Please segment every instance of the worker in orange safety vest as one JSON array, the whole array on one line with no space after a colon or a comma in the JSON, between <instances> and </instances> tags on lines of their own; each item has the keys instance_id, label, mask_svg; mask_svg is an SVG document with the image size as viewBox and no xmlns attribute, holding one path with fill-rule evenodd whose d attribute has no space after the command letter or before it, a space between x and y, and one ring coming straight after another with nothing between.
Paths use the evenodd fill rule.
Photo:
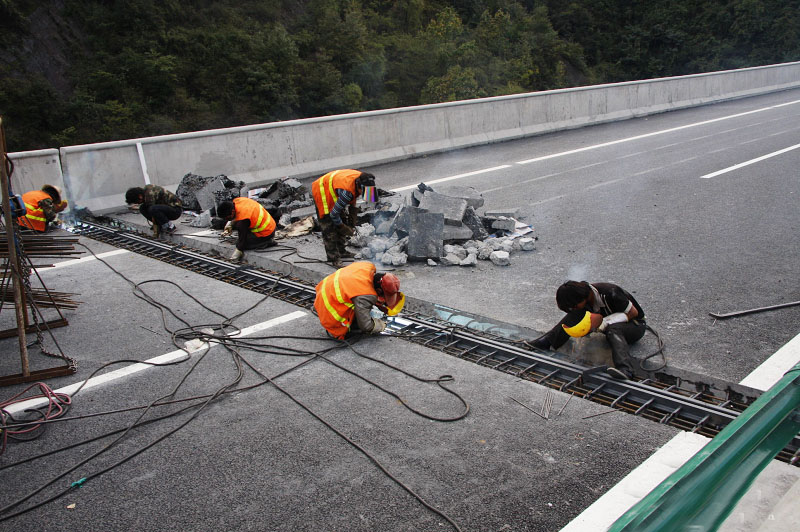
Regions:
<instances>
[{"instance_id":1,"label":"worker in orange safety vest","mask_svg":"<svg viewBox=\"0 0 800 532\"><path fill-rule=\"evenodd\" d=\"M341 258L352 258L354 255L346 250L347 239L353 235L357 221L356 198L363 194L366 201L377 202L377 190L375 186L375 178L373 174L351 169L340 169L325 174L313 182L311 188L316 207L327 259L335 267L339 269L342 265Z\"/></svg>"},{"instance_id":2,"label":"worker in orange safety vest","mask_svg":"<svg viewBox=\"0 0 800 532\"><path fill-rule=\"evenodd\" d=\"M222 201L216 210L218 217L225 219L227 223L223 231L223 235L230 235L235 228L237 232L237 239L236 248L230 259L236 261L242 260L245 250L275 246L274 233L277 224L266 208L256 201L249 198L239 197L229 201Z\"/></svg>"},{"instance_id":3,"label":"worker in orange safety vest","mask_svg":"<svg viewBox=\"0 0 800 532\"><path fill-rule=\"evenodd\" d=\"M26 209L26 215L18 217L18 222L20 226L40 232L44 232L56 221L58 213L66 209L68 205L67 201L61 199L61 190L56 186L45 184L41 190L29 191L22 195L22 199Z\"/></svg>"},{"instance_id":4,"label":"worker in orange safety vest","mask_svg":"<svg viewBox=\"0 0 800 532\"><path fill-rule=\"evenodd\" d=\"M333 338L343 339L351 334L360 333L378 334L387 328L385 321L372 317L370 313L373 305L392 316L397 313L405 299L400 289L399 279L393 273L376 273L376 267L370 262L355 262L325 277L316 287L316 297L314 305L321 324Z\"/></svg>"}]
</instances>

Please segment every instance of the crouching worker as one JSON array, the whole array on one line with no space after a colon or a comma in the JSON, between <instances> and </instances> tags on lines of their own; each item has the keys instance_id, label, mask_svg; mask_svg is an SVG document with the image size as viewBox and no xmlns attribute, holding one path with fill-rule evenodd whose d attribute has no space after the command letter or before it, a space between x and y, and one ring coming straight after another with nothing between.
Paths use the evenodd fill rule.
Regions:
<instances>
[{"instance_id":1,"label":"crouching worker","mask_svg":"<svg viewBox=\"0 0 800 532\"><path fill-rule=\"evenodd\" d=\"M322 325L333 338L343 339L357 333L377 334L385 330L386 324L383 320L371 317L370 312L373 306L390 315L395 315L400 311L405 300L404 296L400 291L399 279L392 273L377 273L374 265L369 262L355 262L325 277L316 287L316 297L314 306Z\"/></svg>"},{"instance_id":2,"label":"crouching worker","mask_svg":"<svg viewBox=\"0 0 800 532\"><path fill-rule=\"evenodd\" d=\"M139 211L146 219L152 223L153 236L157 238L163 233L172 234L178 230L173 221L179 219L182 213L182 201L173 193L157 185L147 185L143 187L132 187L126 191L125 200L128 205L139 204Z\"/></svg>"},{"instance_id":3,"label":"crouching worker","mask_svg":"<svg viewBox=\"0 0 800 532\"><path fill-rule=\"evenodd\" d=\"M340 169L325 174L312 183L312 193L316 207L327 259L335 268L342 268L342 258L352 258L353 254L347 251L345 246L349 237L353 235L357 221L356 203L357 197L363 194L373 202L376 200L375 178L372 174L351 169Z\"/></svg>"},{"instance_id":4,"label":"crouching worker","mask_svg":"<svg viewBox=\"0 0 800 532\"><path fill-rule=\"evenodd\" d=\"M245 250L269 247L276 245L274 238L274 232L276 228L276 223L265 207L256 201L248 198L240 197L229 201L222 201L217 208L217 216L228 221L222 235L230 235L233 230L237 231L236 249L230 259L236 261L242 260Z\"/></svg>"},{"instance_id":5,"label":"crouching worker","mask_svg":"<svg viewBox=\"0 0 800 532\"><path fill-rule=\"evenodd\" d=\"M41 190L29 191L22 195L22 199L26 209L26 215L18 217L18 224L23 227L39 232L44 232L51 228L57 221L57 217L58 213L66 209L68 205L67 201L61 199L61 192L58 187L51 185L44 185Z\"/></svg>"},{"instance_id":6,"label":"crouching worker","mask_svg":"<svg viewBox=\"0 0 800 532\"><path fill-rule=\"evenodd\" d=\"M632 295L617 285L610 283L595 283L568 281L558 288L556 298L558 307L567 314L554 328L534 341L528 342L531 346L542 349L558 349L572 337L581 337L593 331L603 332L611 347L614 366L607 369L608 375L620 379L630 379L634 373L629 346L643 337L646 331L645 315L643 310Z\"/></svg>"}]
</instances>

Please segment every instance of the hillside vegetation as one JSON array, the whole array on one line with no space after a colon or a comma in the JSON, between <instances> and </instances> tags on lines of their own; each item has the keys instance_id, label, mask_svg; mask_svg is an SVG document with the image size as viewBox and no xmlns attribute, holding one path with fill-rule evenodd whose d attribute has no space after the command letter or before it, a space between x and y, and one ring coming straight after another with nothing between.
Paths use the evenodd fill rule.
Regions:
<instances>
[{"instance_id":1,"label":"hillside vegetation","mask_svg":"<svg viewBox=\"0 0 800 532\"><path fill-rule=\"evenodd\" d=\"M770 64L800 59L800 0L616 0L466 1L400 0L50 0L40 1L0 0L0 110L6 126L9 151L18 151L473 98Z\"/></svg>"}]
</instances>

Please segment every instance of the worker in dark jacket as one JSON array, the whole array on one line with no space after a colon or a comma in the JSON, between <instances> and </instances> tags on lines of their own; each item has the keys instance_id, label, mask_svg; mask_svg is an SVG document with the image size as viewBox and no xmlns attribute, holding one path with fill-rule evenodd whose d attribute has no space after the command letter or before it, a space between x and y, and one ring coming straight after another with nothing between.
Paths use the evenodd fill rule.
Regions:
<instances>
[{"instance_id":1,"label":"worker in dark jacket","mask_svg":"<svg viewBox=\"0 0 800 532\"><path fill-rule=\"evenodd\" d=\"M590 283L583 281L568 281L558 288L556 298L558 307L567 314L554 328L528 345L542 349L558 349L571 337L581 337L595 330L604 333L611 347L614 366L606 369L610 376L621 379L631 378L634 372L629 346L642 338L646 331L645 315L643 310L632 295L617 285L610 283Z\"/></svg>"},{"instance_id":2,"label":"worker in dark jacket","mask_svg":"<svg viewBox=\"0 0 800 532\"><path fill-rule=\"evenodd\" d=\"M322 325L333 338L343 339L352 333L377 334L385 330L386 324L382 319L371 317L371 310L374 305L391 316L399 312L405 299L400 290L399 279L392 273L376 273L376 267L370 262L355 262L325 277L316 287L316 297L314 306Z\"/></svg>"},{"instance_id":3,"label":"worker in dark jacket","mask_svg":"<svg viewBox=\"0 0 800 532\"><path fill-rule=\"evenodd\" d=\"M344 248L348 238L353 235L357 221L356 198L360 195L364 194L375 200L375 180L374 175L357 170L349 169L340 169L325 174L312 183L312 193L315 202L327 259L336 268L342 267L341 258L350 258L354 256Z\"/></svg>"},{"instance_id":4,"label":"worker in dark jacket","mask_svg":"<svg viewBox=\"0 0 800 532\"><path fill-rule=\"evenodd\" d=\"M264 206L256 201L249 198L239 197L229 201L224 201L216 208L217 216L227 221L223 234L230 235L233 230L237 230L237 239L236 248L230 260L238 261L242 259L245 250L275 246L274 233L277 224Z\"/></svg>"},{"instance_id":5,"label":"worker in dark jacket","mask_svg":"<svg viewBox=\"0 0 800 532\"><path fill-rule=\"evenodd\" d=\"M46 184L40 190L30 191L22 195L22 199L26 209L26 215L18 217L18 224L23 227L39 232L44 232L48 230L57 219L57 214L67 208L68 204L66 200L62 200L60 188L52 185Z\"/></svg>"},{"instance_id":6,"label":"worker in dark jacket","mask_svg":"<svg viewBox=\"0 0 800 532\"><path fill-rule=\"evenodd\" d=\"M172 234L178 229L173 222L182 215L182 202L175 194L157 185L147 185L143 187L134 187L127 190L126 195L126 203L130 205L138 204L140 213L153 224L153 236L158 237L161 233Z\"/></svg>"}]
</instances>

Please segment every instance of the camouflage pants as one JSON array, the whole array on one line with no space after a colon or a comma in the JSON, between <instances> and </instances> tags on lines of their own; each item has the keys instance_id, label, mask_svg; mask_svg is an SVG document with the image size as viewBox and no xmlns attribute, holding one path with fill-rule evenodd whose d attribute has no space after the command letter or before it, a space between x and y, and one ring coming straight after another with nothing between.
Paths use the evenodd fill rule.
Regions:
<instances>
[{"instance_id":1,"label":"camouflage pants","mask_svg":"<svg viewBox=\"0 0 800 532\"><path fill-rule=\"evenodd\" d=\"M344 224L338 226L333 223L329 215L325 215L318 220L321 228L324 247L328 261L332 262L340 259L341 254L347 251L345 247L348 237L348 235L342 231Z\"/></svg>"}]
</instances>

